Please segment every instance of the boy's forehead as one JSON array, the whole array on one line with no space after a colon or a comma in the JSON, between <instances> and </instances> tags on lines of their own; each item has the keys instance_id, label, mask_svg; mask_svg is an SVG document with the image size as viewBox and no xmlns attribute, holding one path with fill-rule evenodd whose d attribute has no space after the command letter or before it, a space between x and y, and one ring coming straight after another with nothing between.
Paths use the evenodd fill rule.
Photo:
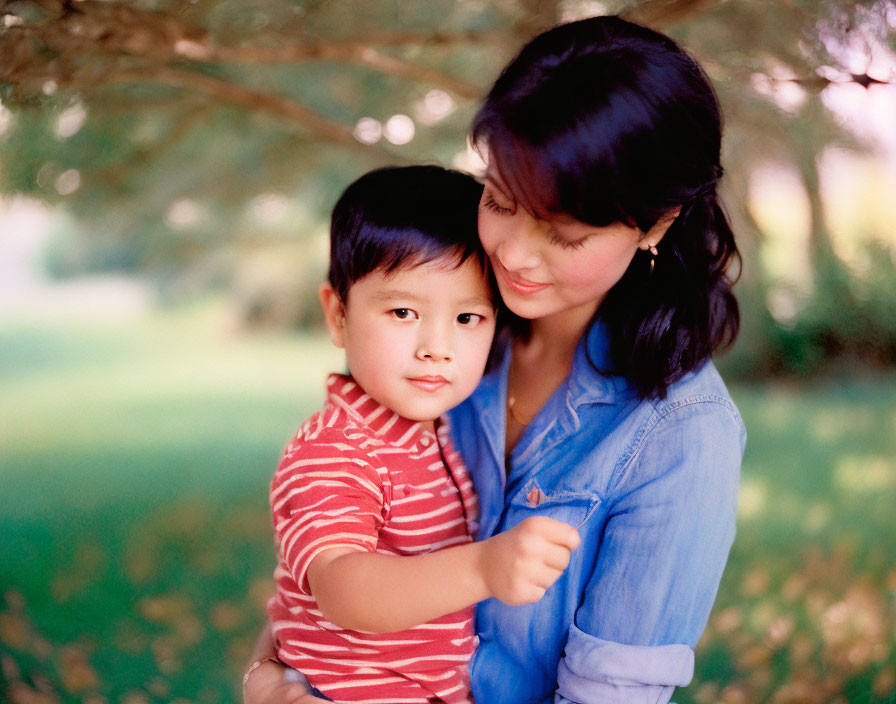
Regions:
<instances>
[{"instance_id":1,"label":"boy's forehead","mask_svg":"<svg viewBox=\"0 0 896 704\"><path fill-rule=\"evenodd\" d=\"M475 303L484 301L491 302L491 293L486 274L475 257L470 257L462 262L458 255L449 254L429 261L419 261L401 266L391 271L375 270L356 283L364 282L369 294L377 298L390 298L394 297L417 298L436 296L461 302Z\"/></svg>"}]
</instances>

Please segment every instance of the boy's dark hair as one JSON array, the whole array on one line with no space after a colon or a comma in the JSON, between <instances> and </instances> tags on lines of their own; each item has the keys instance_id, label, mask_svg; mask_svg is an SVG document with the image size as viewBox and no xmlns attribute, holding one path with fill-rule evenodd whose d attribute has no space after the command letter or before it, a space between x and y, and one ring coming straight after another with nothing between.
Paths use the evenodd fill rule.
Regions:
<instances>
[{"instance_id":1,"label":"boy's dark hair","mask_svg":"<svg viewBox=\"0 0 896 704\"><path fill-rule=\"evenodd\" d=\"M670 384L703 363L716 349L732 342L739 328L738 306L731 290L730 263L740 260L733 234L715 193L720 176L721 112L714 92L702 68L669 37L614 16L585 19L553 28L534 38L502 72L475 118L472 129L473 141L487 146L489 158L522 207L541 217L561 212L598 227L619 221L646 232L676 206L682 209L660 243L654 271L650 264L650 254L640 250L619 282L609 292L595 316L606 321L614 369L601 370L627 376L642 397L664 397ZM514 323L527 331L525 320Z\"/></svg>"},{"instance_id":2,"label":"boy's dark hair","mask_svg":"<svg viewBox=\"0 0 896 704\"><path fill-rule=\"evenodd\" d=\"M436 166L383 167L367 173L348 186L334 207L331 222L329 282L341 300L346 303L351 285L374 271L390 272L404 266L415 266L447 255L456 257L458 266L473 255L486 272L486 257L479 242L477 226L478 206L483 187L470 175Z\"/></svg>"}]
</instances>

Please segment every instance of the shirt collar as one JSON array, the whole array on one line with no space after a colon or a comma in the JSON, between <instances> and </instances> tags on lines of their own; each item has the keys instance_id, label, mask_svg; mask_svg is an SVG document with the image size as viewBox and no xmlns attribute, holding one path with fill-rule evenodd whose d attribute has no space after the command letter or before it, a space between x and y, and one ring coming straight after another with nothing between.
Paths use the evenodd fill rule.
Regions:
<instances>
[{"instance_id":1,"label":"shirt collar","mask_svg":"<svg viewBox=\"0 0 896 704\"><path fill-rule=\"evenodd\" d=\"M625 377L606 371L612 369L609 339L604 321L597 320L579 342L575 351L568 381L568 399L573 406L589 403L611 403L631 397L633 389ZM510 358L510 336L504 333L496 342L488 373L484 376L471 400L480 412L490 420L495 431L503 430L503 403L506 398L506 387ZM488 401L498 401L490 406Z\"/></svg>"},{"instance_id":2,"label":"shirt collar","mask_svg":"<svg viewBox=\"0 0 896 704\"><path fill-rule=\"evenodd\" d=\"M349 376L338 374L331 374L327 380L328 402L341 409L352 418L365 426L384 441L397 447L412 448L424 437L434 435L429 431L424 429L421 423L404 417L384 406L370 396Z\"/></svg>"},{"instance_id":3,"label":"shirt collar","mask_svg":"<svg viewBox=\"0 0 896 704\"><path fill-rule=\"evenodd\" d=\"M575 406L587 403L610 403L629 397L633 390L627 379L612 372L613 365L611 356L609 336L604 321L597 319L579 343L574 354L572 367L569 377L570 399Z\"/></svg>"}]
</instances>

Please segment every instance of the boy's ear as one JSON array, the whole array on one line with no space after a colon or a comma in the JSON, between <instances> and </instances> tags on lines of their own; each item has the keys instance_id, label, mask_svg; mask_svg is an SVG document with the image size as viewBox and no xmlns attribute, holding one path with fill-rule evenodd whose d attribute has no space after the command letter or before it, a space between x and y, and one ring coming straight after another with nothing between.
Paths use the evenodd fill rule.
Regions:
<instances>
[{"instance_id":1,"label":"boy's ear","mask_svg":"<svg viewBox=\"0 0 896 704\"><path fill-rule=\"evenodd\" d=\"M323 311L328 332L331 341L336 347L344 348L345 344L344 339L344 333L345 311L344 306L337 293L329 282L323 282L319 288L319 297Z\"/></svg>"}]
</instances>

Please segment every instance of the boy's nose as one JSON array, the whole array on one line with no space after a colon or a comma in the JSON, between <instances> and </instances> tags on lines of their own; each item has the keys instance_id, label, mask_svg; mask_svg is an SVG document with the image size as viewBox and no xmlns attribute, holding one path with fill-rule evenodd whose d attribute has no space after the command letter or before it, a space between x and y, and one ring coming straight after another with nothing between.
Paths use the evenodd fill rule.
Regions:
<instances>
[{"instance_id":1,"label":"boy's nose","mask_svg":"<svg viewBox=\"0 0 896 704\"><path fill-rule=\"evenodd\" d=\"M418 353L418 358L422 360L433 361L451 361L452 357L450 353L446 352L429 352L422 349Z\"/></svg>"},{"instance_id":2,"label":"boy's nose","mask_svg":"<svg viewBox=\"0 0 896 704\"><path fill-rule=\"evenodd\" d=\"M431 345L424 344L419 347L416 355L418 359L430 361L451 361L453 357L452 353L446 346L440 345Z\"/></svg>"},{"instance_id":3,"label":"boy's nose","mask_svg":"<svg viewBox=\"0 0 896 704\"><path fill-rule=\"evenodd\" d=\"M421 338L416 354L417 358L421 360L434 361L451 361L453 357L452 347L448 335L442 331L433 329L428 331Z\"/></svg>"}]
</instances>

